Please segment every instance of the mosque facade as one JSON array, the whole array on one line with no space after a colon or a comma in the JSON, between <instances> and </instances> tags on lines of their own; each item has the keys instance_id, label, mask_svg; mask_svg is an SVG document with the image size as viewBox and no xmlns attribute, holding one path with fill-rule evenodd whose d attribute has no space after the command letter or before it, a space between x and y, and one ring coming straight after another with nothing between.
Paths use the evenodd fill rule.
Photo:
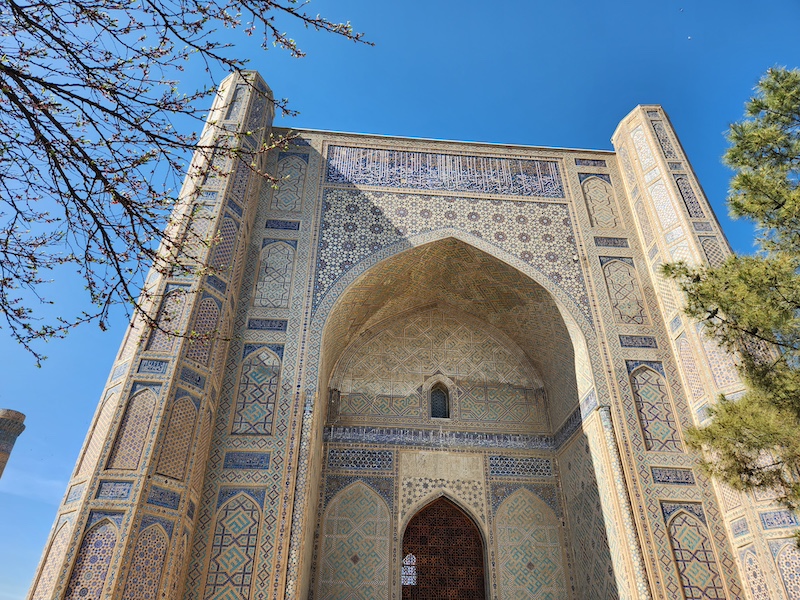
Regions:
<instances>
[{"instance_id":1,"label":"mosque facade","mask_svg":"<svg viewBox=\"0 0 800 600\"><path fill-rule=\"evenodd\" d=\"M612 134L614 152L434 141L302 130L258 164L278 179L273 185L243 162L217 164L201 178L189 174L174 222L200 240L203 257L190 275L150 274L153 313L164 327L150 329L135 317L122 343L33 581L28 600L215 600L469 598L514 599L800 599L800 554L792 536L798 520L768 493L740 493L706 477L685 438L688 427L706 422L709 405L722 393L734 396L743 389L732 359L681 312L681 294L658 270L665 261L718 265L731 251L662 107L637 106ZM256 148L273 130L269 87L250 71L224 80L200 142L231 131L244 150ZM196 154L193 170L218 159Z\"/></svg>"}]
</instances>

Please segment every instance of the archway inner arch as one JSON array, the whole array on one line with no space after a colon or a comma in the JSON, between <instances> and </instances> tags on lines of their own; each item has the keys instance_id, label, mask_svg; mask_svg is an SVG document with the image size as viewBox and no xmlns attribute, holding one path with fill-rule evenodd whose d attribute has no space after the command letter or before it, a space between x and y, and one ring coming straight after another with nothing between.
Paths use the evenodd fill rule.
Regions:
<instances>
[{"instance_id":1,"label":"archway inner arch","mask_svg":"<svg viewBox=\"0 0 800 600\"><path fill-rule=\"evenodd\" d=\"M579 399L593 386L586 348L577 324L567 320L550 293L534 280L493 256L458 239L448 238L407 250L375 265L350 285L337 301L328 318L323 332L320 377L321 396L325 394L329 385L335 389L339 382L331 379L335 368L349 347L360 343L397 317L425 307L435 306L472 319L477 326L508 340L522 353L546 392L549 406L548 422L556 430L577 407Z\"/></svg>"}]
</instances>

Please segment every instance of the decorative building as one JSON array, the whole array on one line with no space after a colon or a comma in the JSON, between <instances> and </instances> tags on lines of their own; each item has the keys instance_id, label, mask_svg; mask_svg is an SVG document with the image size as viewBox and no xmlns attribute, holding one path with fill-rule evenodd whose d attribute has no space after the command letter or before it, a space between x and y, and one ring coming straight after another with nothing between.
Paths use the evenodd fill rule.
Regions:
<instances>
[{"instance_id":1,"label":"decorative building","mask_svg":"<svg viewBox=\"0 0 800 600\"><path fill-rule=\"evenodd\" d=\"M13 447L19 435L24 431L25 427L24 423L25 415L17 411L9 409L0 409L0 478L8 461Z\"/></svg>"},{"instance_id":2,"label":"decorative building","mask_svg":"<svg viewBox=\"0 0 800 600\"><path fill-rule=\"evenodd\" d=\"M257 165L278 177L273 186L246 164L221 161L203 178L188 177L177 216L190 233L211 241L192 276L163 277L154 272L148 283L160 301L152 310L172 328L205 334L179 338L146 328L135 318L122 344L33 582L29 599L305 600L433 598L552 599L800 599L800 554L791 537L798 521L769 495L740 494L705 478L684 439L687 427L703 422L715 396L742 390L731 359L680 313L681 296L658 271L664 261L717 264L731 251L662 107L635 107L613 134L614 151L573 150L402 139L303 130ZM257 73L225 80L201 141L224 134L251 151L273 130L268 88ZM198 152L195 170L208 159Z\"/></svg>"}]
</instances>

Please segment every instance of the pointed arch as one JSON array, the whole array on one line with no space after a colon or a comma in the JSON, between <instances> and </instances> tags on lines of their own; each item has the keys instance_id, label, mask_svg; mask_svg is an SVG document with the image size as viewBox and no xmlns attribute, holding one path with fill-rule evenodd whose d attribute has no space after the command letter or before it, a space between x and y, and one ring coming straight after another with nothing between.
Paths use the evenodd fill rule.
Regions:
<instances>
[{"instance_id":1,"label":"pointed arch","mask_svg":"<svg viewBox=\"0 0 800 600\"><path fill-rule=\"evenodd\" d=\"M713 545L704 522L696 515L684 509L679 509L668 520L668 533L676 565L686 600L724 600L728 597L722 585L719 569L713 549Z\"/></svg>"},{"instance_id":2,"label":"pointed arch","mask_svg":"<svg viewBox=\"0 0 800 600\"><path fill-rule=\"evenodd\" d=\"M149 387L133 394L129 401L119 427L107 466L108 469L116 469L133 470L138 469L147 436L150 429L157 398L155 392Z\"/></svg>"},{"instance_id":3,"label":"pointed arch","mask_svg":"<svg viewBox=\"0 0 800 600\"><path fill-rule=\"evenodd\" d=\"M250 595L255 563L261 514L260 509L251 497L244 493L238 493L220 507L216 515L211 553L207 571L205 592L203 597L207 600L211 598L226 597L248 599Z\"/></svg>"},{"instance_id":4,"label":"pointed arch","mask_svg":"<svg viewBox=\"0 0 800 600\"><path fill-rule=\"evenodd\" d=\"M590 217L591 223L593 227L604 228L614 228L620 225L618 214L615 204L614 194L611 185L598 176L589 176L583 180L581 187Z\"/></svg>"},{"instance_id":5,"label":"pointed arch","mask_svg":"<svg viewBox=\"0 0 800 600\"><path fill-rule=\"evenodd\" d=\"M173 401L165 436L162 442L157 467L157 473L181 481L185 478L189 450L194 436L195 426L197 419L197 407L190 395L186 394L173 400Z\"/></svg>"},{"instance_id":6,"label":"pointed arch","mask_svg":"<svg viewBox=\"0 0 800 600\"><path fill-rule=\"evenodd\" d=\"M189 340L189 344L185 357L204 365L208 365L214 340L214 335L217 330L221 306L221 302L211 296L206 296L200 303L194 321L194 325L191 329L194 337Z\"/></svg>"},{"instance_id":7,"label":"pointed arch","mask_svg":"<svg viewBox=\"0 0 800 600\"><path fill-rule=\"evenodd\" d=\"M32 595L30 600L51 600L52 593L61 570L72 528L70 521L65 521L58 529L48 549L41 568L40 574Z\"/></svg>"},{"instance_id":8,"label":"pointed arch","mask_svg":"<svg viewBox=\"0 0 800 600\"><path fill-rule=\"evenodd\" d=\"M272 435L275 409L279 391L281 360L275 353L264 346L246 355L242 362L235 406L232 419L231 433L235 435Z\"/></svg>"},{"instance_id":9,"label":"pointed arch","mask_svg":"<svg viewBox=\"0 0 800 600\"><path fill-rule=\"evenodd\" d=\"M131 564L121 600L155 600L159 597L158 593L162 577L163 569L169 542L169 536L162 526L156 523L148 526L139 533L133 553Z\"/></svg>"},{"instance_id":10,"label":"pointed arch","mask_svg":"<svg viewBox=\"0 0 800 600\"><path fill-rule=\"evenodd\" d=\"M788 600L800 600L800 552L793 540L780 550L775 559L781 578L786 590Z\"/></svg>"},{"instance_id":11,"label":"pointed arch","mask_svg":"<svg viewBox=\"0 0 800 600\"><path fill-rule=\"evenodd\" d=\"M289 243L282 241L276 241L265 246L261 251L259 272L253 301L255 306L269 308L289 308L295 257L295 250Z\"/></svg>"},{"instance_id":12,"label":"pointed arch","mask_svg":"<svg viewBox=\"0 0 800 600\"><path fill-rule=\"evenodd\" d=\"M213 251L211 263L212 269L219 275L226 278L230 277L230 269L232 266L239 227L237 223L230 217L226 216L223 219L219 232L219 240Z\"/></svg>"},{"instance_id":13,"label":"pointed arch","mask_svg":"<svg viewBox=\"0 0 800 600\"><path fill-rule=\"evenodd\" d=\"M494 525L496 534L499 598L506 599L544 597L556 599L567 598L566 575L564 564L564 551L561 536L561 527L558 517L544 502L527 489L519 489L504 500L498 509Z\"/></svg>"},{"instance_id":14,"label":"pointed arch","mask_svg":"<svg viewBox=\"0 0 800 600\"><path fill-rule=\"evenodd\" d=\"M115 391L109 394L103 402L99 415L89 436L89 440L84 453L77 470L76 477L82 477L87 475L96 467L100 453L105 443L113 417L119 401L119 393Z\"/></svg>"},{"instance_id":15,"label":"pointed arch","mask_svg":"<svg viewBox=\"0 0 800 600\"><path fill-rule=\"evenodd\" d=\"M662 374L647 364L636 366L630 373L630 381L642 431L646 450L652 451L675 452L682 452L683 448L670 399L666 380Z\"/></svg>"},{"instance_id":16,"label":"pointed arch","mask_svg":"<svg viewBox=\"0 0 800 600\"><path fill-rule=\"evenodd\" d=\"M613 257L601 257L601 263L603 271L615 321L622 324L642 325L649 322L646 312L644 300L632 259Z\"/></svg>"},{"instance_id":17,"label":"pointed arch","mask_svg":"<svg viewBox=\"0 0 800 600\"><path fill-rule=\"evenodd\" d=\"M147 344L146 350L156 352L170 352L173 348L176 337L183 331L183 323L188 301L189 285L170 285L166 287L157 319L157 327L153 329Z\"/></svg>"},{"instance_id":18,"label":"pointed arch","mask_svg":"<svg viewBox=\"0 0 800 600\"><path fill-rule=\"evenodd\" d=\"M289 154L281 157L278 162L277 169L278 188L274 191L271 206L273 210L296 211L301 208L304 185L305 181L307 164L305 160L296 154Z\"/></svg>"},{"instance_id":19,"label":"pointed arch","mask_svg":"<svg viewBox=\"0 0 800 600\"><path fill-rule=\"evenodd\" d=\"M118 529L110 519L101 519L87 531L79 549L67 587L64 600L73 600L98 599L102 597L106 581L106 577L118 536Z\"/></svg>"},{"instance_id":20,"label":"pointed arch","mask_svg":"<svg viewBox=\"0 0 800 600\"><path fill-rule=\"evenodd\" d=\"M355 594L364 598L379 598L388 597L390 586L389 570L391 534L392 530L389 509L384 500L373 490L362 482L355 482L337 493L324 512L320 543L320 563L317 587L319 600L334 600Z\"/></svg>"},{"instance_id":21,"label":"pointed arch","mask_svg":"<svg viewBox=\"0 0 800 600\"><path fill-rule=\"evenodd\" d=\"M401 556L405 558L413 554L415 566L414 580L408 579L402 587L402 598L430 597L425 592L434 593L446 588L453 597L469 598L478 600L486 597L486 578L485 571L486 557L484 536L476 521L450 499L442 495L422 508L410 519L403 532ZM455 547L459 552L452 552Z\"/></svg>"},{"instance_id":22,"label":"pointed arch","mask_svg":"<svg viewBox=\"0 0 800 600\"><path fill-rule=\"evenodd\" d=\"M762 569L755 550L753 546L750 546L740 553L741 567L751 593L753 600L770 600L770 590L766 582L765 574Z\"/></svg>"}]
</instances>

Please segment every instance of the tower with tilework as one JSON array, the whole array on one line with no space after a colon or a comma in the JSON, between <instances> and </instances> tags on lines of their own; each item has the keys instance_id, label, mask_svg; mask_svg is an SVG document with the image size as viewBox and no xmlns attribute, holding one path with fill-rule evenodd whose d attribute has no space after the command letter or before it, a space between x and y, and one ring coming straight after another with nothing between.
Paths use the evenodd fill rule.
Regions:
<instances>
[{"instance_id":1,"label":"tower with tilework","mask_svg":"<svg viewBox=\"0 0 800 600\"><path fill-rule=\"evenodd\" d=\"M32 584L29 600L125 599L244 600L433 598L444 587L471 598L646 599L798 598L800 554L791 537L798 521L769 494L742 494L707 479L685 441L686 428L704 421L717 394L742 391L732 359L680 313L682 298L657 267L666 261L718 264L731 251L662 107L635 107L613 134L614 151L572 150L273 129L269 87L251 71L224 80L200 142L222 135L252 152L270 135L292 135L255 165L197 153L173 221L197 239L188 275L153 272L147 283L153 299L152 316L169 325L151 330L136 318L127 331ZM193 176L207 160L217 161L205 177ZM276 176L275 185L258 175L260 168ZM452 539L471 551L451 552Z\"/></svg>"}]
</instances>

